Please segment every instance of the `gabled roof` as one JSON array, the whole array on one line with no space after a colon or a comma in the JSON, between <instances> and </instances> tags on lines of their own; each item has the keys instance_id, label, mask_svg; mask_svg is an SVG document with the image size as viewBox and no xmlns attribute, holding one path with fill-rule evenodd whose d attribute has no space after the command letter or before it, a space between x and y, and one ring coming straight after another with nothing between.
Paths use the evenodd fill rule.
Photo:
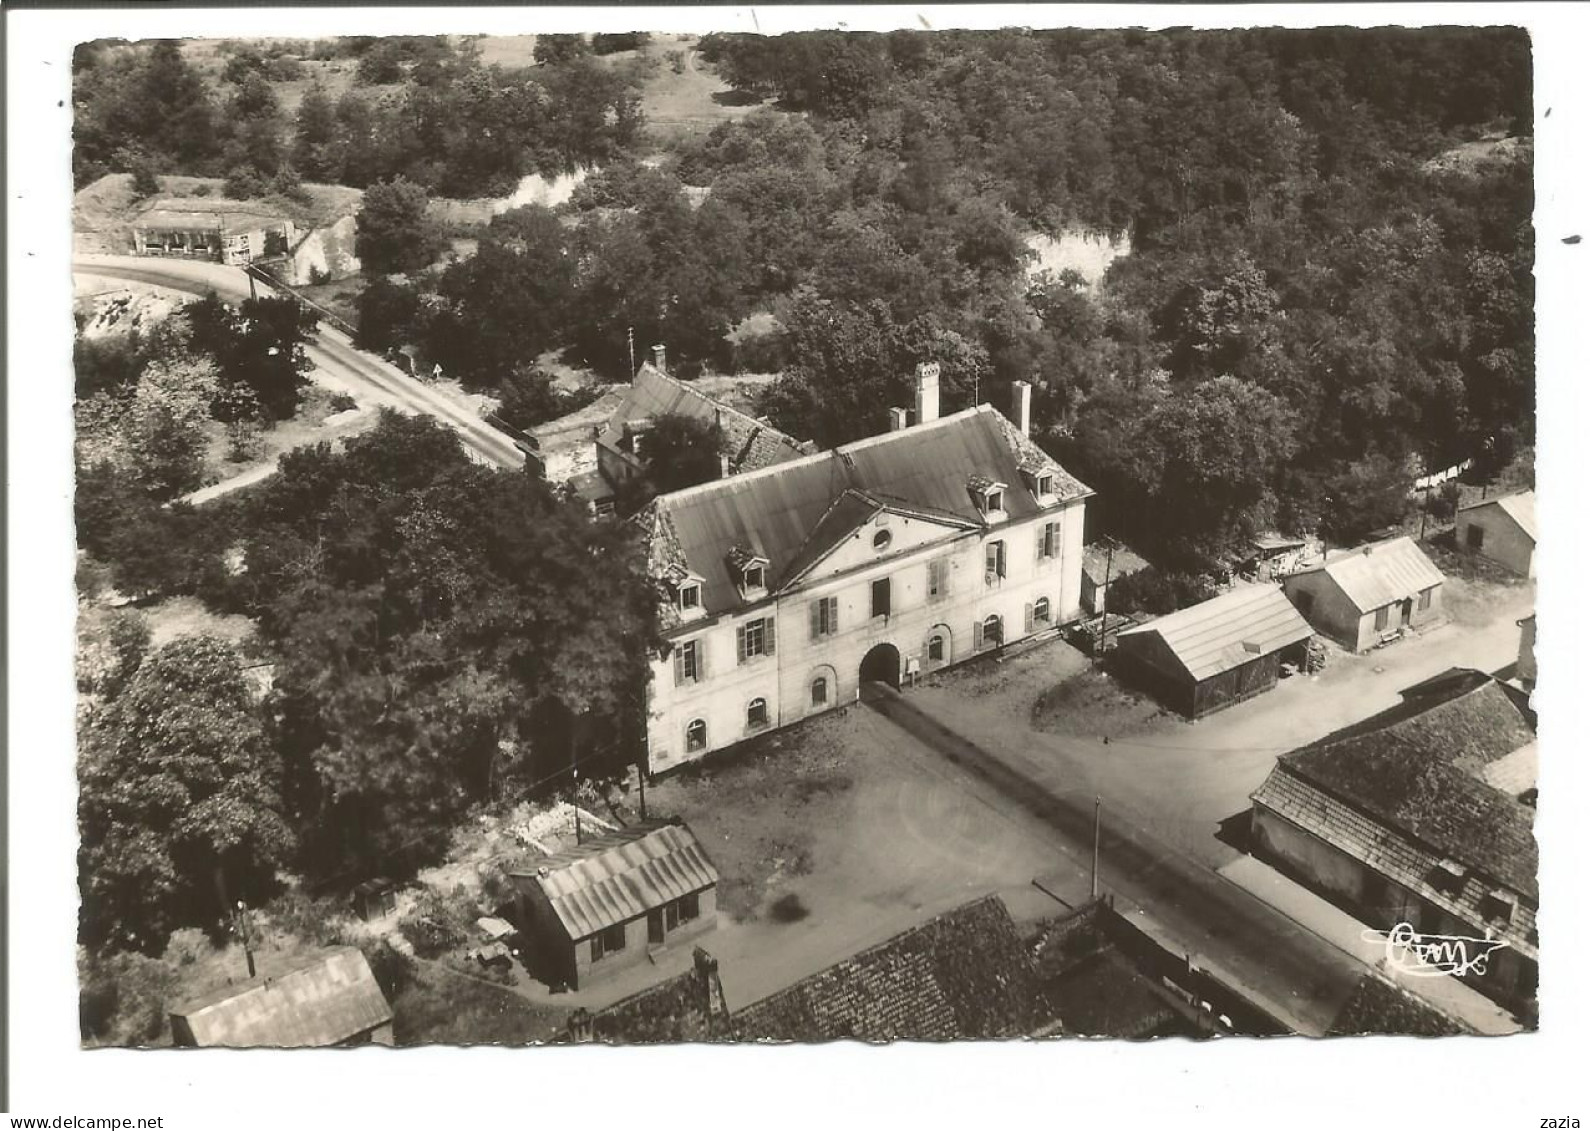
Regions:
<instances>
[{"instance_id":1,"label":"gabled roof","mask_svg":"<svg viewBox=\"0 0 1590 1131\"><path fill-rule=\"evenodd\" d=\"M673 900L717 884L719 874L694 835L685 824L651 820L596 837L571 850L539 861L535 871L511 873L515 885L535 885L543 892L571 940L579 940L615 924L626 922Z\"/></svg>"},{"instance_id":2,"label":"gabled roof","mask_svg":"<svg viewBox=\"0 0 1590 1131\"><path fill-rule=\"evenodd\" d=\"M625 424L637 424L671 414L688 417L717 427L720 431L720 452L728 458L731 473L739 474L800 458L811 451L810 447L737 409L716 400L646 363L638 373L599 433L599 443L616 450L624 436Z\"/></svg>"},{"instance_id":3,"label":"gabled roof","mask_svg":"<svg viewBox=\"0 0 1590 1131\"><path fill-rule=\"evenodd\" d=\"M1317 567L1291 575L1296 578L1322 571L1331 578L1360 613L1366 613L1391 603L1414 597L1423 590L1443 583L1445 577L1410 537L1403 536L1387 542L1366 546Z\"/></svg>"},{"instance_id":4,"label":"gabled roof","mask_svg":"<svg viewBox=\"0 0 1590 1131\"><path fill-rule=\"evenodd\" d=\"M1096 542L1085 547L1082 567L1084 575L1096 586L1105 584L1107 572L1110 583L1149 567L1149 563L1124 545L1117 545L1112 553L1107 546Z\"/></svg>"},{"instance_id":5,"label":"gabled roof","mask_svg":"<svg viewBox=\"0 0 1590 1131\"><path fill-rule=\"evenodd\" d=\"M737 608L743 602L727 565L728 550L737 545L756 547L770 559L769 590L777 590L824 552L824 541L860 511L850 503L817 538L818 527L847 491L854 490L890 509L976 530L985 523L965 485L977 473L1008 483L1021 483L1018 461L1038 452L1060 503L1093 493L1028 441L994 410L984 405L936 420L758 471L721 479L657 498L641 513L640 522L665 542L652 548L652 560L676 558L704 577L703 604L709 615ZM1005 512L1013 522L1032 517L1045 509L1026 487L1006 490Z\"/></svg>"},{"instance_id":6,"label":"gabled roof","mask_svg":"<svg viewBox=\"0 0 1590 1131\"><path fill-rule=\"evenodd\" d=\"M741 1040L806 1042L854 1039L862 1041L988 1039L1016 1038L1035 1031L1045 1020L1034 963L1002 901L991 895L942 915L838 963L738 1012L733 1020Z\"/></svg>"},{"instance_id":7,"label":"gabled roof","mask_svg":"<svg viewBox=\"0 0 1590 1131\"><path fill-rule=\"evenodd\" d=\"M1477 686L1455 684L1449 694L1415 697L1362 723L1285 756L1255 798L1265 801L1277 776L1306 783L1441 856L1454 858L1490 875L1531 900L1537 899L1538 850L1533 835L1533 810L1482 780L1492 764L1505 764L1509 755L1534 742L1534 733L1515 701L1492 679Z\"/></svg>"},{"instance_id":8,"label":"gabled roof","mask_svg":"<svg viewBox=\"0 0 1590 1131\"><path fill-rule=\"evenodd\" d=\"M1536 517L1535 494L1533 490L1525 490L1514 494L1480 501L1460 508L1463 513L1487 507L1495 507L1510 517L1531 540L1538 540L1538 529Z\"/></svg>"},{"instance_id":9,"label":"gabled roof","mask_svg":"<svg viewBox=\"0 0 1590 1131\"><path fill-rule=\"evenodd\" d=\"M1310 628L1278 586L1244 586L1226 594L1118 633L1117 641L1151 633L1159 636L1192 678L1201 681L1313 636Z\"/></svg>"},{"instance_id":10,"label":"gabled roof","mask_svg":"<svg viewBox=\"0 0 1590 1131\"><path fill-rule=\"evenodd\" d=\"M345 945L277 976L256 979L243 986L229 986L171 1009L171 1016L186 1021L199 1047L330 1047L392 1021L393 1013L359 948Z\"/></svg>"}]
</instances>

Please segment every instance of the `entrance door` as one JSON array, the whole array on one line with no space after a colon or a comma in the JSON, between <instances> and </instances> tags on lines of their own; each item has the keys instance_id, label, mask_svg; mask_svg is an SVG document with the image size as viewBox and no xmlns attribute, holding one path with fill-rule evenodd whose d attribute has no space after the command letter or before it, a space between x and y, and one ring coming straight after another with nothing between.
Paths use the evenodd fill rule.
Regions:
<instances>
[{"instance_id":1,"label":"entrance door","mask_svg":"<svg viewBox=\"0 0 1590 1131\"><path fill-rule=\"evenodd\" d=\"M1403 627L1408 627L1411 623L1413 608L1413 599L1405 599L1401 604L1400 617L1400 622Z\"/></svg>"},{"instance_id":2,"label":"entrance door","mask_svg":"<svg viewBox=\"0 0 1590 1131\"><path fill-rule=\"evenodd\" d=\"M863 685L872 682L883 682L897 689L900 684L900 653L894 645L885 643L874 646L863 659L860 668L860 680Z\"/></svg>"},{"instance_id":3,"label":"entrance door","mask_svg":"<svg viewBox=\"0 0 1590 1131\"><path fill-rule=\"evenodd\" d=\"M651 911L648 915L648 942L652 945L662 945L665 940L665 932L662 913L661 909Z\"/></svg>"}]
</instances>

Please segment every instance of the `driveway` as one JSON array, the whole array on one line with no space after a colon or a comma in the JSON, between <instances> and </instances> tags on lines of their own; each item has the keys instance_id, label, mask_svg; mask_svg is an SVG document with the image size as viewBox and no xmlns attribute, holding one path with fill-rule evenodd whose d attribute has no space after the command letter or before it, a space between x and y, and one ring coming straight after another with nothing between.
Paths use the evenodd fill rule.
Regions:
<instances>
[{"instance_id":1,"label":"driveway","mask_svg":"<svg viewBox=\"0 0 1590 1131\"><path fill-rule=\"evenodd\" d=\"M1396 704L1402 689L1456 665L1495 672L1516 660L1519 632L1515 621L1533 611L1533 588L1501 590L1484 624L1445 624L1364 657L1336 654L1323 673L1284 680L1272 691L1193 723L1166 714L1144 720L1140 711L1126 734L1064 733L1064 725L1039 729L1032 724L1032 705L1055 684L1086 669L1089 663L1074 649L1058 640L998 664L953 671L910 693L911 702L936 721L1078 797L1101 796L1106 811L1119 813L1167 844L1218 868L1241 854L1216 836L1221 822L1248 809L1250 793L1260 785L1280 755Z\"/></svg>"}]
</instances>

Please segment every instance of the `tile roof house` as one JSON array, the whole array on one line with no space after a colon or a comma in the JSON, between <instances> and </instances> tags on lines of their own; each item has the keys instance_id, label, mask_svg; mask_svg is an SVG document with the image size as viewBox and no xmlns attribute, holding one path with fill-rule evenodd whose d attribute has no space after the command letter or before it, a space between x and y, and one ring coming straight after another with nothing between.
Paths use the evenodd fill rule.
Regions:
<instances>
[{"instance_id":1,"label":"tile roof house","mask_svg":"<svg viewBox=\"0 0 1590 1131\"><path fill-rule=\"evenodd\" d=\"M1475 985L1507 1005L1527 1009L1534 995L1537 966L1538 851L1533 832L1535 736L1527 709L1502 685L1482 673L1458 671L1411 689L1398 706L1283 757L1253 796L1252 850L1342 901L1378 930L1408 921L1418 932L1503 940L1507 947L1494 953Z\"/></svg>"},{"instance_id":2,"label":"tile roof house","mask_svg":"<svg viewBox=\"0 0 1590 1131\"><path fill-rule=\"evenodd\" d=\"M1035 964L1001 899L989 895L941 915L837 963L774 994L731 1013L725 1004L715 961L698 950L694 969L597 1012L584 1038L616 1044L691 1041L816 1042L849 1039L874 1042L1011 1039L1046 1030L1053 1018L1040 986Z\"/></svg>"},{"instance_id":3,"label":"tile roof house","mask_svg":"<svg viewBox=\"0 0 1590 1131\"><path fill-rule=\"evenodd\" d=\"M345 945L273 976L257 978L241 986L228 986L170 1009L174 1043L183 1047L281 1048L326 1047L371 1043L391 1045L393 1013L360 949Z\"/></svg>"},{"instance_id":4,"label":"tile roof house","mask_svg":"<svg viewBox=\"0 0 1590 1131\"><path fill-rule=\"evenodd\" d=\"M1459 548L1486 557L1503 565L1516 574L1527 577L1535 577L1535 550L1538 534L1534 490L1528 490L1482 501L1459 509L1456 516L1456 542Z\"/></svg>"},{"instance_id":5,"label":"tile roof house","mask_svg":"<svg viewBox=\"0 0 1590 1131\"><path fill-rule=\"evenodd\" d=\"M715 927L717 871L697 838L684 823L652 820L592 838L573 849L538 861L534 870L509 875L518 897L520 925L533 941L532 965L547 981L575 988L646 960L653 950L694 940Z\"/></svg>"},{"instance_id":6,"label":"tile roof house","mask_svg":"<svg viewBox=\"0 0 1590 1131\"><path fill-rule=\"evenodd\" d=\"M1114 662L1121 673L1141 683L1175 709L1193 719L1269 690L1278 680L1281 661L1299 659L1313 632L1276 585L1242 586L1226 594L1118 633Z\"/></svg>"},{"instance_id":7,"label":"tile roof house","mask_svg":"<svg viewBox=\"0 0 1590 1131\"><path fill-rule=\"evenodd\" d=\"M798 440L666 373L662 347L654 347L655 361L644 363L595 435L596 466L611 495L623 483L644 473L644 435L656 420L668 416L684 416L717 429L721 475L731 476L798 459L815 451L815 445Z\"/></svg>"},{"instance_id":8,"label":"tile roof house","mask_svg":"<svg viewBox=\"0 0 1590 1131\"><path fill-rule=\"evenodd\" d=\"M1101 541L1086 546L1083 557L1081 597L1083 607L1090 613L1100 613L1108 604L1107 587L1124 578L1149 568L1150 564L1129 548L1118 543L1113 546Z\"/></svg>"},{"instance_id":9,"label":"tile roof house","mask_svg":"<svg viewBox=\"0 0 1590 1131\"><path fill-rule=\"evenodd\" d=\"M1405 536L1338 554L1323 564L1291 574L1281 582L1287 596L1315 629L1352 651L1361 652L1398 635L1402 630L1431 624L1441 619L1443 575L1411 538Z\"/></svg>"},{"instance_id":10,"label":"tile roof house","mask_svg":"<svg viewBox=\"0 0 1590 1131\"><path fill-rule=\"evenodd\" d=\"M649 573L657 585L666 647L654 660L648 728L650 769L663 770L846 702L871 678L899 686L901 678L956 662L1076 618L1079 611L1083 503L1092 494L996 410L980 406L835 448L661 496L635 517L646 537Z\"/></svg>"}]
</instances>

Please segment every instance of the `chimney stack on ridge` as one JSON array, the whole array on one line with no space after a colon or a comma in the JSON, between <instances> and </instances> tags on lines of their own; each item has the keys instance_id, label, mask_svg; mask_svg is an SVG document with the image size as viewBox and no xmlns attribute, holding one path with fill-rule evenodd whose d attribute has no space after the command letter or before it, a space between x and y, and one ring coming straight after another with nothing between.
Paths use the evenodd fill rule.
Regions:
<instances>
[{"instance_id":1,"label":"chimney stack on ridge","mask_svg":"<svg viewBox=\"0 0 1590 1131\"><path fill-rule=\"evenodd\" d=\"M938 362L920 363L916 366L916 423L924 424L936 421L939 417L939 387L940 367Z\"/></svg>"}]
</instances>

